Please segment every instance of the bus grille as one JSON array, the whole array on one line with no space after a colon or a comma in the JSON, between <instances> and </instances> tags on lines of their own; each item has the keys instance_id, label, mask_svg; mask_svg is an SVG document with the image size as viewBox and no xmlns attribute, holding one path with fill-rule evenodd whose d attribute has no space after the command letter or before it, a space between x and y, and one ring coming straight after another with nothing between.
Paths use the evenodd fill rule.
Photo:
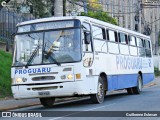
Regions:
<instances>
[{"instance_id":1,"label":"bus grille","mask_svg":"<svg viewBox=\"0 0 160 120\"><path fill-rule=\"evenodd\" d=\"M42 76L40 77L36 77L32 78L32 81L39 81L50 80L54 80L56 78L53 76Z\"/></svg>"},{"instance_id":2,"label":"bus grille","mask_svg":"<svg viewBox=\"0 0 160 120\"><path fill-rule=\"evenodd\" d=\"M50 87L42 87L36 88L32 88L33 91L37 91L46 90L54 90L58 88L58 86L54 86Z\"/></svg>"}]
</instances>

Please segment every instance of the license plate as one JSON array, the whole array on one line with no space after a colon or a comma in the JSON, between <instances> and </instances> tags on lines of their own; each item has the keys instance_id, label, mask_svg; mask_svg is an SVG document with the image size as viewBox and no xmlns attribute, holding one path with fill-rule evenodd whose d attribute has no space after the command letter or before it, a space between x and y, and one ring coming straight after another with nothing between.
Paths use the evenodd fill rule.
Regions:
<instances>
[{"instance_id":1,"label":"license plate","mask_svg":"<svg viewBox=\"0 0 160 120\"><path fill-rule=\"evenodd\" d=\"M50 92L46 91L44 92L39 92L38 94L41 96L46 96L50 95Z\"/></svg>"}]
</instances>

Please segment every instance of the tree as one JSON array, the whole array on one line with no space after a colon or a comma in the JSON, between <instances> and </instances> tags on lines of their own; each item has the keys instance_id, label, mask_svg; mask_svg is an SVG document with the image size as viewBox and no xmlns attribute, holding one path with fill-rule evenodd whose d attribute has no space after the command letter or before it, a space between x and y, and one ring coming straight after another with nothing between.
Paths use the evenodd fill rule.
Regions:
<instances>
[{"instance_id":1,"label":"tree","mask_svg":"<svg viewBox=\"0 0 160 120\"><path fill-rule=\"evenodd\" d=\"M1 2L5 0L0 0L0 5L1 7Z\"/></svg>"},{"instance_id":2,"label":"tree","mask_svg":"<svg viewBox=\"0 0 160 120\"><path fill-rule=\"evenodd\" d=\"M51 4L51 15L54 16L54 14L55 10L54 12L55 6L55 0L50 0Z\"/></svg>"},{"instance_id":3,"label":"tree","mask_svg":"<svg viewBox=\"0 0 160 120\"><path fill-rule=\"evenodd\" d=\"M110 23L115 25L119 25L118 24L115 18L113 18L110 16L109 16L107 12L103 12L102 10L102 6L103 5L99 4L99 0L89 0L89 4L87 8L88 8L88 13L81 12L83 13L79 14L82 16L86 16L101 20L102 21Z\"/></svg>"},{"instance_id":4,"label":"tree","mask_svg":"<svg viewBox=\"0 0 160 120\"><path fill-rule=\"evenodd\" d=\"M88 6L93 9L102 10L102 6L103 5L99 4L99 0L89 0L88 3L89 1L89 5Z\"/></svg>"},{"instance_id":5,"label":"tree","mask_svg":"<svg viewBox=\"0 0 160 120\"><path fill-rule=\"evenodd\" d=\"M40 18L47 17L50 15L51 11L47 11L48 5L51 5L52 0L44 0L46 1L42 0L28 0L28 4L31 4L33 9L33 14L36 18Z\"/></svg>"},{"instance_id":6,"label":"tree","mask_svg":"<svg viewBox=\"0 0 160 120\"><path fill-rule=\"evenodd\" d=\"M106 13L108 12L104 12L94 11L95 12L89 11L87 14L83 12L79 15L83 16L87 16L90 17L101 20L102 21L110 23L116 25L118 25L116 20L117 19L113 18Z\"/></svg>"},{"instance_id":7,"label":"tree","mask_svg":"<svg viewBox=\"0 0 160 120\"><path fill-rule=\"evenodd\" d=\"M32 4L34 11L33 9L34 13L33 11L35 17L43 18L44 17L54 16L55 12L54 14L55 4L55 0L27 0ZM63 14L65 17L66 13L66 9L65 11L66 5L66 0L63 0Z\"/></svg>"}]
</instances>

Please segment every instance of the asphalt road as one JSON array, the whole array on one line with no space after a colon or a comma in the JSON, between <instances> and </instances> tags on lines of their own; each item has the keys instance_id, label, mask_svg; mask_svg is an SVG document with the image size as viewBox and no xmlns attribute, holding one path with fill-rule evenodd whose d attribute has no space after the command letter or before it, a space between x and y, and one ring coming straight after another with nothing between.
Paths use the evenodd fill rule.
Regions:
<instances>
[{"instance_id":1,"label":"asphalt road","mask_svg":"<svg viewBox=\"0 0 160 120\"><path fill-rule=\"evenodd\" d=\"M115 93L111 95L106 95L104 103L100 104L92 104L88 98L84 98L80 100L76 101L72 101L63 103L60 103L55 105L51 108L47 109L40 105L38 106L30 107L19 109L13 110L22 112L29 111L40 112L42 111L46 113L50 113L50 111L60 111L61 115L52 117L34 118L24 118L23 119L24 120L72 120L86 120L84 119L91 120L140 120L160 120L160 117L112 117L83 117L84 113L88 114L90 116L94 115L96 116L97 113L101 113L105 114L104 110L105 111L126 111L126 112L121 112L127 114L128 110L129 113L134 113L134 110L138 112L135 114L141 114L138 111L150 111L147 113L151 113L153 110L155 114L159 112L160 115L160 81L158 84L150 87L144 88L142 93L139 95L128 95L126 91L122 91L118 93ZM2 120L19 120L23 118L1 118L0 118ZM86 113L86 111L92 111L92 113ZM112 112L112 114L117 114L116 112ZM72 116L76 116L77 117L72 117ZM54 114L54 112L51 113Z\"/></svg>"}]
</instances>

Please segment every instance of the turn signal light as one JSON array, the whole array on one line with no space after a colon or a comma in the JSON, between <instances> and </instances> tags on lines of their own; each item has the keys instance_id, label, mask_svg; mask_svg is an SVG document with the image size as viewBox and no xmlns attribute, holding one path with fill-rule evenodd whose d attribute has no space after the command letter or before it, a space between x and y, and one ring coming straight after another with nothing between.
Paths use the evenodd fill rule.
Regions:
<instances>
[{"instance_id":1,"label":"turn signal light","mask_svg":"<svg viewBox=\"0 0 160 120\"><path fill-rule=\"evenodd\" d=\"M76 74L76 79L81 79L81 74Z\"/></svg>"}]
</instances>

